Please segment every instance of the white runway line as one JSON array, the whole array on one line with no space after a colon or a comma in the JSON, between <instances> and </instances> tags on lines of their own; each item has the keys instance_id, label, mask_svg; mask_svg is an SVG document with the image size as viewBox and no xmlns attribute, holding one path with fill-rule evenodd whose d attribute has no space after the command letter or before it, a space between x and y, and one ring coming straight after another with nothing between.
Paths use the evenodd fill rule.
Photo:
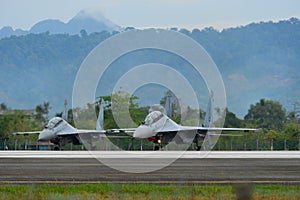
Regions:
<instances>
[{"instance_id":1,"label":"white runway line","mask_svg":"<svg viewBox=\"0 0 300 200\"><path fill-rule=\"evenodd\" d=\"M86 151L0 151L0 158L145 158L187 158L191 159L212 158L220 159L221 158L235 159L254 158L269 158L292 159L300 159L300 151L218 151L206 152L202 151L198 152L194 151L187 151L183 152L177 151L90 151L92 152Z\"/></svg>"}]
</instances>

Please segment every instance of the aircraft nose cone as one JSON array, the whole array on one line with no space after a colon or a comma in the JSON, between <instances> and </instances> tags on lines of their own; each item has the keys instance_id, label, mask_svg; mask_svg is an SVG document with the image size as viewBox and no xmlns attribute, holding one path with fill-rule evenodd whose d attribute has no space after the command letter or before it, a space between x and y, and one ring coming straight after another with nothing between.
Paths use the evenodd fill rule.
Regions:
<instances>
[{"instance_id":1,"label":"aircraft nose cone","mask_svg":"<svg viewBox=\"0 0 300 200\"><path fill-rule=\"evenodd\" d=\"M53 131L47 130L43 130L39 135L38 140L41 141L48 141L54 138L54 136L52 132Z\"/></svg>"},{"instance_id":2,"label":"aircraft nose cone","mask_svg":"<svg viewBox=\"0 0 300 200\"><path fill-rule=\"evenodd\" d=\"M147 138L152 137L152 129L150 127L143 125L139 126L135 131L134 130L133 137L138 138Z\"/></svg>"}]
</instances>

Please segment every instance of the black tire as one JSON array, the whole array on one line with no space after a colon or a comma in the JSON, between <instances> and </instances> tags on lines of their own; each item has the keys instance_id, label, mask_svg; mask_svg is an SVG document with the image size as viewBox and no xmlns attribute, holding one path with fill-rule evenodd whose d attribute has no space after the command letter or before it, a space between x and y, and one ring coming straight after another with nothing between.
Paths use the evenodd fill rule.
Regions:
<instances>
[{"instance_id":1,"label":"black tire","mask_svg":"<svg viewBox=\"0 0 300 200\"><path fill-rule=\"evenodd\" d=\"M60 148L57 146L55 146L53 150L56 151L60 151Z\"/></svg>"}]
</instances>

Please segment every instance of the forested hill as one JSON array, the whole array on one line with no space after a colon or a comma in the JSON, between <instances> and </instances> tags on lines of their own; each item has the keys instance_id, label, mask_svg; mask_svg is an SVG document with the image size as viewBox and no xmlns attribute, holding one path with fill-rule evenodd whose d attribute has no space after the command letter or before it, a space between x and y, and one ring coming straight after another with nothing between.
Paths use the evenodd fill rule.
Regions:
<instances>
[{"instance_id":1,"label":"forested hill","mask_svg":"<svg viewBox=\"0 0 300 200\"><path fill-rule=\"evenodd\" d=\"M232 28L219 31L212 28L208 28L201 30L195 29L190 31L183 29L173 29L181 32L191 37L200 43L209 53L221 71L227 92L228 104L229 109L240 116L245 115L251 103L257 102L260 98L267 98L280 101L287 109L294 101L299 101L300 87L300 21L295 18L275 23L271 22L254 23L243 27ZM45 101L49 101L53 111L58 112L63 110L63 103L65 99L71 101L72 88L76 73L82 61L93 48L102 41L117 33L104 32L87 34L86 31L81 31L78 35L58 34L53 35L48 32L37 34L30 34L22 36L13 36L0 40L0 101L12 108L31 108ZM132 56L125 61L132 62ZM174 64L174 60L169 63L165 61L165 64Z\"/></svg>"}]
</instances>

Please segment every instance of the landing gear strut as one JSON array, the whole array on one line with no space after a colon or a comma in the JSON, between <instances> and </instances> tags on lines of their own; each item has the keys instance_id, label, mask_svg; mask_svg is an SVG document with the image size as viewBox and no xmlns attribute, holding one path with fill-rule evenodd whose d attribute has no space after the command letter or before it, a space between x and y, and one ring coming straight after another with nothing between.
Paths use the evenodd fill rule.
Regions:
<instances>
[{"instance_id":1,"label":"landing gear strut","mask_svg":"<svg viewBox=\"0 0 300 200\"><path fill-rule=\"evenodd\" d=\"M62 150L61 149L62 144L60 138L56 137L58 138L56 138L49 141L55 145L53 150L58 151Z\"/></svg>"},{"instance_id":2,"label":"landing gear strut","mask_svg":"<svg viewBox=\"0 0 300 200\"><path fill-rule=\"evenodd\" d=\"M200 139L202 138L198 135L196 135L193 142L194 144L194 150L199 151L201 150L201 143L204 141Z\"/></svg>"},{"instance_id":3,"label":"landing gear strut","mask_svg":"<svg viewBox=\"0 0 300 200\"><path fill-rule=\"evenodd\" d=\"M162 149L162 138L160 136L156 136L154 140L154 144L155 142L156 144L154 148L154 151L157 151Z\"/></svg>"}]
</instances>

